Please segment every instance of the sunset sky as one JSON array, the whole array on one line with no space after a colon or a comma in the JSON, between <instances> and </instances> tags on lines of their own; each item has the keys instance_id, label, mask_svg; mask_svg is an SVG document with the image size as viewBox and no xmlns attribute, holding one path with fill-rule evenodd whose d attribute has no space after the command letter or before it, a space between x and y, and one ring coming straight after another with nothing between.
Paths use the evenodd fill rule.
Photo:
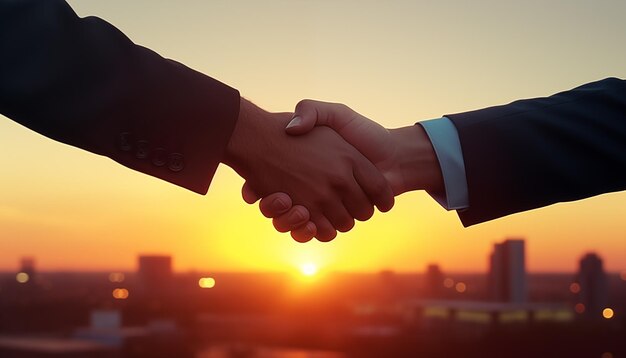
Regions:
<instances>
[{"instance_id":1,"label":"sunset sky","mask_svg":"<svg viewBox=\"0 0 626 358\"><path fill-rule=\"evenodd\" d=\"M135 42L237 88L242 95L270 111L290 111L303 97L344 103L387 127L404 126L423 119L505 103L521 98L544 96L609 76L626 78L626 2L621 0L481 1L203 1L70 1L79 16L99 16L117 27ZM322 271L376 271L383 269L422 271L428 263L438 262L444 271L485 271L491 244L510 236L527 238L527 261L530 271L573 271L584 251L598 251L610 271L626 270L626 193L613 193L573 203L560 204L463 229L455 212L446 212L422 191L401 195L392 211L375 217L329 243L296 244L287 234L277 233L256 207L244 203L239 192L243 181L231 169L221 165L206 197L117 165L111 160L47 139L1 116L0 121L0 147L3 152L0 181L0 270L16 270L20 256L34 256L42 270L133 270L139 253L172 253L176 270L263 271L291 270L305 262L316 263Z\"/></svg>"}]
</instances>

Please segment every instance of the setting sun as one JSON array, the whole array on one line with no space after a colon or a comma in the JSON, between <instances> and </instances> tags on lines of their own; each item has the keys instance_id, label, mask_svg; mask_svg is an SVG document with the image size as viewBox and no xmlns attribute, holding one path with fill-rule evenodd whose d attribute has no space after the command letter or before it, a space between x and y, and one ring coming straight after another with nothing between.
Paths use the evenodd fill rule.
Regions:
<instances>
[{"instance_id":1,"label":"setting sun","mask_svg":"<svg viewBox=\"0 0 626 358\"><path fill-rule=\"evenodd\" d=\"M307 276L311 276L315 275L318 271L318 267L315 264L311 263L305 263L300 266L300 270L303 275Z\"/></svg>"}]
</instances>

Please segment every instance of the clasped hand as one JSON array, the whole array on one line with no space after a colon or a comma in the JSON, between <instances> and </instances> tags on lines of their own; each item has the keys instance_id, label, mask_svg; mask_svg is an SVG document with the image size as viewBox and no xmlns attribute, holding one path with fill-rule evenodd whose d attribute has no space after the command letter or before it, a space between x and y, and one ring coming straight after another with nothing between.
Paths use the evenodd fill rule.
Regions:
<instances>
[{"instance_id":1,"label":"clasped hand","mask_svg":"<svg viewBox=\"0 0 626 358\"><path fill-rule=\"evenodd\" d=\"M394 206L394 196L410 190L423 189L436 190L438 168L432 166L437 162L431 146L420 125L389 130L359 114L344 105L307 100L302 101L297 105L294 113L269 113L242 98L239 118L226 152L224 163L230 166L246 180L242 191L245 202L253 203L260 199L260 210L266 217L271 218L276 229L281 232L290 232L295 241L306 242L314 237L321 241L329 241L335 238L337 231L346 232L353 228L355 220L364 221L372 217L375 206L384 213Z\"/></svg>"}]
</instances>

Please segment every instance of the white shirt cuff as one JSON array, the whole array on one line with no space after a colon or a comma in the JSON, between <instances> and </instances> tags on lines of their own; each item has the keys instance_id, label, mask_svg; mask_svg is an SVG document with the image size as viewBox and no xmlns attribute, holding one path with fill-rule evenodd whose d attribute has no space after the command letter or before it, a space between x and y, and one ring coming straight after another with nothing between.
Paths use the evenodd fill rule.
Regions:
<instances>
[{"instance_id":1,"label":"white shirt cuff","mask_svg":"<svg viewBox=\"0 0 626 358\"><path fill-rule=\"evenodd\" d=\"M456 210L465 209L469 207L468 191L464 161L460 142L457 130L453 123L446 117L418 122L425 130L431 142L439 162L444 182L445 192L441 194L431 193L434 199L441 205L448 210Z\"/></svg>"}]
</instances>

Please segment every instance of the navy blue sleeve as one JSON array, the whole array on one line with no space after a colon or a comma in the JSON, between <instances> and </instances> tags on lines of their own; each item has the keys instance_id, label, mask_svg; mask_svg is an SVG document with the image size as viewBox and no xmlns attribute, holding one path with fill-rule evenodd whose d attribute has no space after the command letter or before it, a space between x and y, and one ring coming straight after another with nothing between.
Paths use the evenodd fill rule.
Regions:
<instances>
[{"instance_id":1,"label":"navy blue sleeve","mask_svg":"<svg viewBox=\"0 0 626 358\"><path fill-rule=\"evenodd\" d=\"M227 145L239 112L239 93L230 87L134 43L112 25L96 17L79 18L66 2L57 0L0 0L0 113L48 137L108 157L128 167L201 193L205 193Z\"/></svg>"},{"instance_id":2,"label":"navy blue sleeve","mask_svg":"<svg viewBox=\"0 0 626 358\"><path fill-rule=\"evenodd\" d=\"M577 200L609 192L626 190L626 81L615 78L608 78L545 98L521 100L505 105L464 113L448 115L457 129L462 149L468 186L469 208L458 212L465 227L514 213L541 207L560 202Z\"/></svg>"}]
</instances>

